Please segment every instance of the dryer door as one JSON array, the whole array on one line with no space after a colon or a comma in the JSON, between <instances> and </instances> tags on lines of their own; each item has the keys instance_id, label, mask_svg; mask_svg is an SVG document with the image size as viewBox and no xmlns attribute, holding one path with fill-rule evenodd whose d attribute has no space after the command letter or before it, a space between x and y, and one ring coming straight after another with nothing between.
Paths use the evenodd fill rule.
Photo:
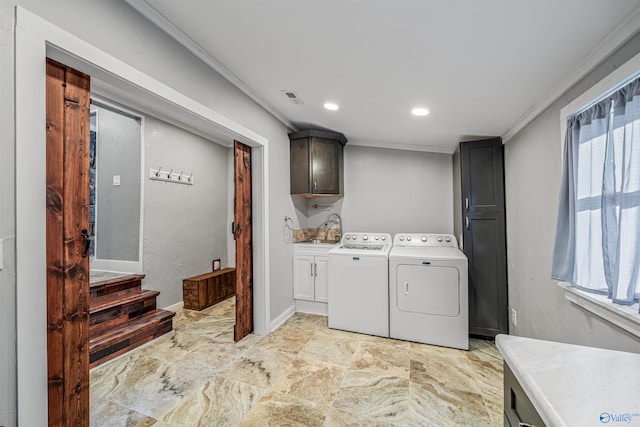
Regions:
<instances>
[{"instance_id":1,"label":"dryer door","mask_svg":"<svg viewBox=\"0 0 640 427\"><path fill-rule=\"evenodd\" d=\"M460 304L459 273L457 268L453 267L430 265L410 265L404 264L398 266L396 272L396 299L397 309L401 311L437 315L455 317L460 314Z\"/></svg>"}]
</instances>

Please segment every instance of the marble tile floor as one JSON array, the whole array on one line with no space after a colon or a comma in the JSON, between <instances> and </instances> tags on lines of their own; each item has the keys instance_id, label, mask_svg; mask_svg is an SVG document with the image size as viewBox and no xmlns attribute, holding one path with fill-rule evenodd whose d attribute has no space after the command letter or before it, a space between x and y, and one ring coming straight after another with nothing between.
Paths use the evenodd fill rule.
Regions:
<instances>
[{"instance_id":1,"label":"marble tile floor","mask_svg":"<svg viewBox=\"0 0 640 427\"><path fill-rule=\"evenodd\" d=\"M235 307L232 298L201 312L181 310L174 319L174 332L91 371L91 426L100 426L455 426L502 426L502 358L491 341L471 340L471 350L463 351L327 329L326 317L296 313L274 332L265 337L250 335L237 344L233 342Z\"/></svg>"}]
</instances>

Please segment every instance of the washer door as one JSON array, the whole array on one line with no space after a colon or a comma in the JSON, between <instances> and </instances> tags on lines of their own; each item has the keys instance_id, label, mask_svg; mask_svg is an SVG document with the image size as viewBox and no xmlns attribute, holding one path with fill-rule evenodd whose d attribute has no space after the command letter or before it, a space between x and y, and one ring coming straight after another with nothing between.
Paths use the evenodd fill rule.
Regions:
<instances>
[{"instance_id":1,"label":"washer door","mask_svg":"<svg viewBox=\"0 0 640 427\"><path fill-rule=\"evenodd\" d=\"M459 273L457 268L451 267L428 265L398 265L396 272L396 299L397 309L401 311L437 315L455 317L460 314L460 306Z\"/></svg>"}]
</instances>

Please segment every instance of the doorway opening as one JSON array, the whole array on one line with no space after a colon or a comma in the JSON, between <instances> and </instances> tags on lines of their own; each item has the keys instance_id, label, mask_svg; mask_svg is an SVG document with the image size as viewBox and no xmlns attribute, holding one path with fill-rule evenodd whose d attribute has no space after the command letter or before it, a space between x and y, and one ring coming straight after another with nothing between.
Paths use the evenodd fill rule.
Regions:
<instances>
[{"instance_id":1,"label":"doorway opening","mask_svg":"<svg viewBox=\"0 0 640 427\"><path fill-rule=\"evenodd\" d=\"M133 146L136 153L140 149L141 117L124 116L112 109L89 107L89 76L49 59L47 65L47 285L47 310L49 327L48 346L49 423L66 425L87 424L89 417L89 368L106 362L171 330L171 319L174 314L157 308L155 298L160 293L141 289L142 275L120 275L116 272L92 271L89 267L89 260L98 253L118 260L131 251L131 261L137 261L140 217L138 209L140 205L139 183L140 157L121 152ZM253 268L252 231L251 148L235 141L235 233L238 270L235 340L239 341L253 330L252 288ZM123 184L115 173L133 172L134 179L126 175ZM92 249L93 235L101 236L96 246ZM101 280L95 284L90 278L95 272ZM96 206L102 208L100 216L95 214ZM95 227L102 231L94 234Z\"/></svg>"}]
</instances>

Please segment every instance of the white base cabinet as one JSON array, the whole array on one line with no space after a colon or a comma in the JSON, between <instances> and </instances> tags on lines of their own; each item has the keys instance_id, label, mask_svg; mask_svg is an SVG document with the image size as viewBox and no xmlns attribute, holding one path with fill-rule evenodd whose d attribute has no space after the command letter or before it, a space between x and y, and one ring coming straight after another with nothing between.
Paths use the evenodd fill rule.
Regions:
<instances>
[{"instance_id":1,"label":"white base cabinet","mask_svg":"<svg viewBox=\"0 0 640 427\"><path fill-rule=\"evenodd\" d=\"M294 245L294 300L312 301L324 303L328 303L328 252L336 245L324 244L311 244L299 243Z\"/></svg>"}]
</instances>

